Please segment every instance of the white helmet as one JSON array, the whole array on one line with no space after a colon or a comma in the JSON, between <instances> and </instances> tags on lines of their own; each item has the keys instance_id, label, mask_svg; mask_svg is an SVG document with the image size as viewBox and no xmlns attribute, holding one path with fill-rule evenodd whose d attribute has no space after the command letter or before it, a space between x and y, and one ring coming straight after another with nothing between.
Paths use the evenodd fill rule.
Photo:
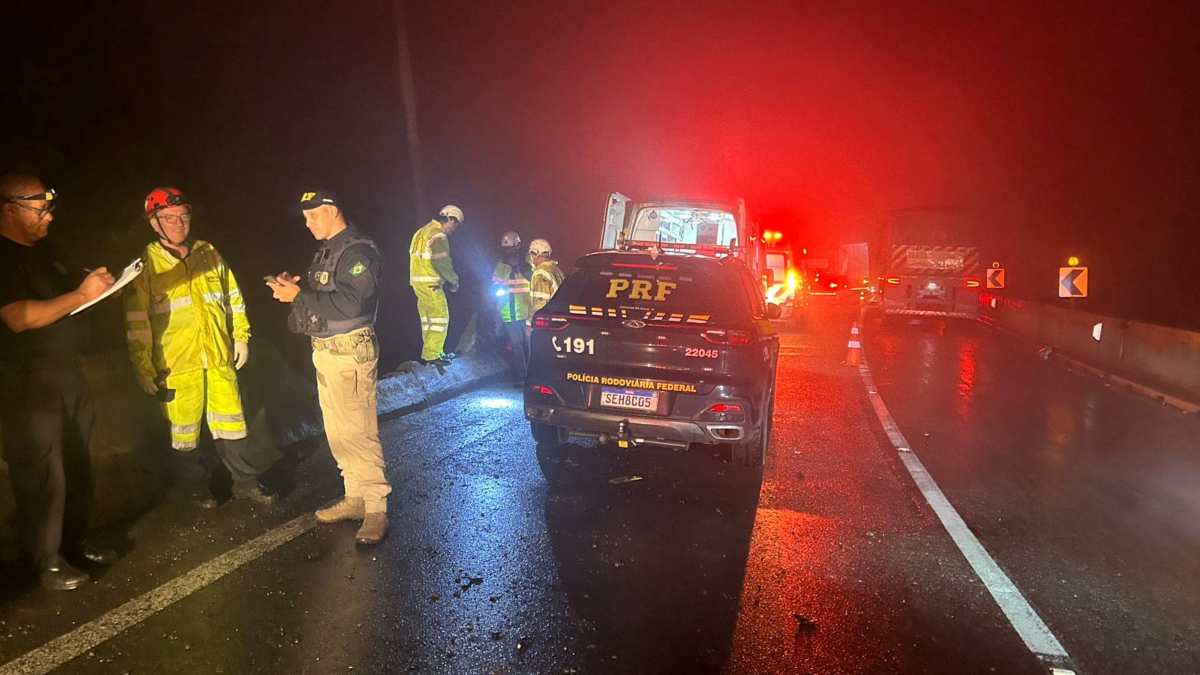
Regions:
<instances>
[{"instance_id":1,"label":"white helmet","mask_svg":"<svg viewBox=\"0 0 1200 675\"><path fill-rule=\"evenodd\" d=\"M529 247L529 257L542 256L550 256L552 253L552 249L550 244L547 240L538 238L532 241Z\"/></svg>"},{"instance_id":2,"label":"white helmet","mask_svg":"<svg viewBox=\"0 0 1200 675\"><path fill-rule=\"evenodd\" d=\"M501 236L500 245L503 248L515 248L521 246L521 239L519 234L515 231L507 231Z\"/></svg>"},{"instance_id":3,"label":"white helmet","mask_svg":"<svg viewBox=\"0 0 1200 675\"><path fill-rule=\"evenodd\" d=\"M445 206L439 211L439 215L441 216L454 218L460 222L464 222L465 218L462 209L455 205L451 204Z\"/></svg>"}]
</instances>

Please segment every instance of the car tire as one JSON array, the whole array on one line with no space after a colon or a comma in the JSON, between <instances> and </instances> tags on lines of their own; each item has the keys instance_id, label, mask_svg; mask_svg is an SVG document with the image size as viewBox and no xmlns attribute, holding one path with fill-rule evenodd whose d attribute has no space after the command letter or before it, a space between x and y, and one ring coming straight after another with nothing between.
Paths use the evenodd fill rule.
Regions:
<instances>
[{"instance_id":1,"label":"car tire","mask_svg":"<svg viewBox=\"0 0 1200 675\"><path fill-rule=\"evenodd\" d=\"M774 403L774 389L772 388L768 396L765 406L765 413L760 420L756 433L753 438L747 441L733 444L731 458L734 464L750 467L761 468L765 463L765 458L769 445L772 427Z\"/></svg>"},{"instance_id":2,"label":"car tire","mask_svg":"<svg viewBox=\"0 0 1200 675\"><path fill-rule=\"evenodd\" d=\"M532 436L537 443L555 447L566 444L569 435L566 429L561 427L535 422L530 422Z\"/></svg>"}]
</instances>

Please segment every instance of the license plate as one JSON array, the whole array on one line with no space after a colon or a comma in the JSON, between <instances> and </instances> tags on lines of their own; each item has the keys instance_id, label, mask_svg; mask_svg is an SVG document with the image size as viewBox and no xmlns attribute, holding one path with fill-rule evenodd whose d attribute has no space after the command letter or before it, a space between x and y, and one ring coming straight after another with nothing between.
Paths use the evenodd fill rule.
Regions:
<instances>
[{"instance_id":1,"label":"license plate","mask_svg":"<svg viewBox=\"0 0 1200 675\"><path fill-rule=\"evenodd\" d=\"M625 389L602 387L600 401L601 406L605 407L647 411L653 411L657 410L658 392L634 389Z\"/></svg>"}]
</instances>

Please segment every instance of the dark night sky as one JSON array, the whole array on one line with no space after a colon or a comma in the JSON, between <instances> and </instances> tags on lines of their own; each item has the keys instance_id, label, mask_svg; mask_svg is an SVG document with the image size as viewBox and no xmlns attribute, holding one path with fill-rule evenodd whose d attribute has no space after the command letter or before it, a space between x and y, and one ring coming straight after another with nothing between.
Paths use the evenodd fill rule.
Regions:
<instances>
[{"instance_id":1,"label":"dark night sky","mask_svg":"<svg viewBox=\"0 0 1200 675\"><path fill-rule=\"evenodd\" d=\"M1200 298L1189 278L1200 265L1196 231L1200 201L1200 15L1190 6L1017 3L1004 9L985 2L966 9L942 3L661 2L657 3L409 2L407 11L430 204L457 201L467 210L470 227L489 243L505 227L550 237L567 261L596 244L603 197L615 189L639 198L663 193L745 198L762 220L812 242L861 239L892 209L942 203L974 209L988 232L991 256L1006 261L1014 293L1039 298L1053 291L1057 264L1072 253L1092 266L1092 310L1200 328ZM13 127L6 154L40 165L70 195L62 210L63 227L76 235L92 224L113 232L131 229L139 198L153 182L179 181L204 205L211 237L253 277L282 265L297 266L311 245L290 205L303 182L316 179L341 191L359 222L399 256L414 225L390 3L302 1L277 5L122 2L83 13L38 10L46 20L5 25L8 47L24 57L5 59L18 95L5 105ZM395 316L411 301L397 292Z\"/></svg>"}]
</instances>

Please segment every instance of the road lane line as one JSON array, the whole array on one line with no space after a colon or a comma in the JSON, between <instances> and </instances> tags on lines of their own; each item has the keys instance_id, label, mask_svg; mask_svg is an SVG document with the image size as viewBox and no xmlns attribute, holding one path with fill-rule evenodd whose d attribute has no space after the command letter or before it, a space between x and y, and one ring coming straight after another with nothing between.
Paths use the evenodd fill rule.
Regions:
<instances>
[{"instance_id":1,"label":"road lane line","mask_svg":"<svg viewBox=\"0 0 1200 675\"><path fill-rule=\"evenodd\" d=\"M313 529L317 523L311 514L305 514L263 534L127 602L98 618L83 625L0 667L0 675L43 675L63 665L181 600L219 580L231 572Z\"/></svg>"},{"instance_id":2,"label":"road lane line","mask_svg":"<svg viewBox=\"0 0 1200 675\"><path fill-rule=\"evenodd\" d=\"M1030 651L1056 673L1073 673L1070 657L1059 641L1008 576L1004 572L969 528L926 469L899 428L879 393L865 357L858 368L869 398L878 418L906 469L956 545Z\"/></svg>"}]
</instances>

